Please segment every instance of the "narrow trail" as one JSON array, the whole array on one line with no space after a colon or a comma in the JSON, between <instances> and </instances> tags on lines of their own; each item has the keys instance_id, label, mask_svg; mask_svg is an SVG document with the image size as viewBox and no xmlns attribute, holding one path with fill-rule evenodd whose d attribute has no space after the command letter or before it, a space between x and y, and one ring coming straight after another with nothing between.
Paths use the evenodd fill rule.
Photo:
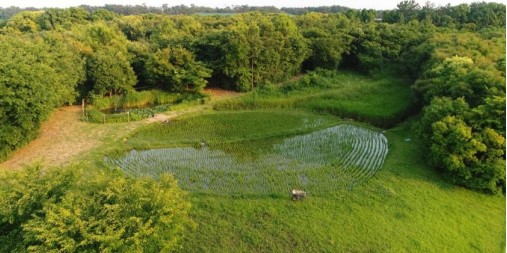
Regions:
<instances>
[{"instance_id":1,"label":"narrow trail","mask_svg":"<svg viewBox=\"0 0 507 253\"><path fill-rule=\"evenodd\" d=\"M195 113L207 110L211 110L213 102L231 98L241 95L240 93L213 88L204 90L211 95L211 102L206 104L189 107L180 110L170 111L156 115L150 118L135 122L127 123L105 124L96 124L84 122L80 120L81 114L81 106L75 106L62 107L53 112L49 119L42 124L39 135L36 139L32 141L25 146L14 152L11 158L0 164L0 169L17 169L30 164L39 163L49 166L57 166L69 164L77 157L84 153L91 151L95 147L106 144L107 142L119 140L141 126L155 122L165 122L182 115Z\"/></svg>"}]
</instances>

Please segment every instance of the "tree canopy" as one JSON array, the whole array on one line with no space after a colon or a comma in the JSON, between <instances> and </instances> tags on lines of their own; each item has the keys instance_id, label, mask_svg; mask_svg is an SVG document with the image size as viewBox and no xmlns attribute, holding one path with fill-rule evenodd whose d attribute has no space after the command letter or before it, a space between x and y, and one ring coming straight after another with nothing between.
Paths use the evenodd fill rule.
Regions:
<instances>
[{"instance_id":1,"label":"tree canopy","mask_svg":"<svg viewBox=\"0 0 507 253\"><path fill-rule=\"evenodd\" d=\"M145 178L128 178L118 171L99 171L75 167L64 169L43 170L39 167L30 167L16 172L5 172L0 175L0 228L3 232L0 236L0 251L5 252L53 252L57 251L70 252L167 252L177 247L182 234L194 226L188 215L190 206L181 190L172 176L164 175L157 180Z\"/></svg>"}]
</instances>

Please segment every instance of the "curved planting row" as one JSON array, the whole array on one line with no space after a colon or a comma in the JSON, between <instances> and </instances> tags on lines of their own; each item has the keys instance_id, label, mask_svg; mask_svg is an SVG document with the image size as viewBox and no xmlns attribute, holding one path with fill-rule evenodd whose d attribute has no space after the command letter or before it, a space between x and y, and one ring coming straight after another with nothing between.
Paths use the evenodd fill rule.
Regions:
<instances>
[{"instance_id":1,"label":"curved planting row","mask_svg":"<svg viewBox=\"0 0 507 253\"><path fill-rule=\"evenodd\" d=\"M285 139L282 143L273 145L271 152L267 155L260 155L255 158L248 158L240 159L221 150L216 150L206 147L200 148L186 147L133 151L118 159L106 158L107 162L123 169L129 174L155 176L165 172L174 173L182 188L190 191L203 192L211 192L221 194L286 194L291 188L302 188L316 195L351 187L370 178L381 168L388 151L386 138L380 133L350 125L340 125L308 134Z\"/></svg>"}]
</instances>

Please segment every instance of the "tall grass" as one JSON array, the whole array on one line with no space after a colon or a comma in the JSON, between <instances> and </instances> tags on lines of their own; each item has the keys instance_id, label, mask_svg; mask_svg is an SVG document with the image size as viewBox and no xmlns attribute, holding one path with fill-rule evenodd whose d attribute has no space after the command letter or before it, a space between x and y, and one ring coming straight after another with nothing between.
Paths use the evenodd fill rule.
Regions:
<instances>
[{"instance_id":1,"label":"tall grass","mask_svg":"<svg viewBox=\"0 0 507 253\"><path fill-rule=\"evenodd\" d=\"M124 95L119 96L103 97L93 97L91 103L95 109L100 110L104 110L114 108L135 108L165 104L174 103L183 98L182 94L176 93L170 93L159 90L148 90L150 91L130 92Z\"/></svg>"},{"instance_id":2,"label":"tall grass","mask_svg":"<svg viewBox=\"0 0 507 253\"><path fill-rule=\"evenodd\" d=\"M95 123L118 123L138 120L153 116L157 113L168 111L170 107L174 107L178 105L192 103L190 104L206 102L206 95L198 93L193 94L185 93L170 93L159 90L148 90L150 91L132 92L120 96L102 97L94 97L91 101L92 104L86 108L86 115L82 120ZM104 110L110 110L114 113L105 113Z\"/></svg>"},{"instance_id":3,"label":"tall grass","mask_svg":"<svg viewBox=\"0 0 507 253\"><path fill-rule=\"evenodd\" d=\"M84 120L94 123L121 123L131 121L135 121L154 116L155 114L165 112L170 109L170 105L166 104L167 105L160 105L147 108L139 108L129 109L125 112L115 113L104 113L94 108L88 108L86 112L86 116Z\"/></svg>"},{"instance_id":4,"label":"tall grass","mask_svg":"<svg viewBox=\"0 0 507 253\"><path fill-rule=\"evenodd\" d=\"M214 109L221 110L286 109L300 108L318 112L330 113L342 117L367 122L380 127L391 127L398 123L412 113L414 108L412 95L409 85L403 78L383 77L372 78L352 72L338 72L320 70L308 74L298 81L293 81L278 85L268 85L257 89L251 93L232 100L225 101L215 104Z\"/></svg>"}]
</instances>

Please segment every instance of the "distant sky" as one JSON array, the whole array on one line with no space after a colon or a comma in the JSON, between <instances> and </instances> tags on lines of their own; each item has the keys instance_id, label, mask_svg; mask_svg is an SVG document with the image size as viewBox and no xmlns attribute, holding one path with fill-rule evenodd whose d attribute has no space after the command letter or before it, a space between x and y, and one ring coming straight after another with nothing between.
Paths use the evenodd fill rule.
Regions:
<instances>
[{"instance_id":1,"label":"distant sky","mask_svg":"<svg viewBox=\"0 0 507 253\"><path fill-rule=\"evenodd\" d=\"M158 7L164 4L171 6L183 4L189 6L192 4L199 6L218 7L225 7L237 5L262 6L291 7L323 6L338 5L360 9L364 8L371 9L394 9L401 0L378 0L376 1L370 0L295 0L291 1L287 0L193 0L189 1L173 0L54 0L50 1L44 0L0 0L0 7L8 7L12 6L25 7L35 7L39 8L46 7L60 7L60 8L83 5L102 6L106 4L137 5L145 4L149 6L154 6ZM433 0L434 6L439 6L448 4L455 5L462 3L468 3L477 2L483 0ZM420 5L424 5L427 0L417 1ZM490 1L486 0L486 2L504 2L501 0L496 0Z\"/></svg>"}]
</instances>

